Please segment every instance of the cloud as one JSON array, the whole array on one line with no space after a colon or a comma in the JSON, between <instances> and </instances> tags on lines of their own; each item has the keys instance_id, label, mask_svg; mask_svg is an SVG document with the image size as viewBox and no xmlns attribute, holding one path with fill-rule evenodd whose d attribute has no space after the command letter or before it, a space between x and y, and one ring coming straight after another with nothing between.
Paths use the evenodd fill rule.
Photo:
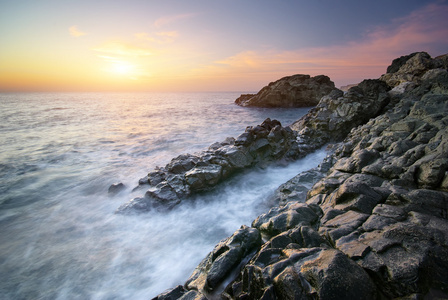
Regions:
<instances>
[{"instance_id":1,"label":"cloud","mask_svg":"<svg viewBox=\"0 0 448 300\"><path fill-rule=\"evenodd\" d=\"M178 21L183 19L187 19L195 16L197 14L189 13L187 14L181 14L168 16L162 17L158 19L154 22L154 26L157 28L163 27L164 26Z\"/></svg>"},{"instance_id":2,"label":"cloud","mask_svg":"<svg viewBox=\"0 0 448 300\"><path fill-rule=\"evenodd\" d=\"M95 51L110 54L124 56L130 56L134 57L147 56L152 55L152 52L148 49L135 46L124 43L117 41L111 41L113 42L108 42L101 45L92 49Z\"/></svg>"},{"instance_id":3,"label":"cloud","mask_svg":"<svg viewBox=\"0 0 448 300\"><path fill-rule=\"evenodd\" d=\"M284 51L276 49L266 50L250 50L241 52L194 71L195 74L206 74L219 77L246 76L253 74L268 81L275 79L277 75L284 76L296 73L304 73L312 75L325 74L338 84L343 85L367 78L377 78L386 71L387 67L394 58L418 51L426 51L433 55L440 55L447 51L448 45L448 17L448 5L438 3L428 5L404 17L393 20L391 24L373 28L360 40L353 41L343 45L333 45L317 48L303 48L292 51Z\"/></svg>"},{"instance_id":4,"label":"cloud","mask_svg":"<svg viewBox=\"0 0 448 300\"><path fill-rule=\"evenodd\" d=\"M164 44L174 42L175 38L179 37L178 36L178 32L176 31L168 31L164 32L157 32L154 34L158 37L151 36L149 33L143 32L134 34L135 37L141 40L143 40L153 42L160 44Z\"/></svg>"},{"instance_id":5,"label":"cloud","mask_svg":"<svg viewBox=\"0 0 448 300\"><path fill-rule=\"evenodd\" d=\"M83 32L78 29L76 25L72 26L69 29L70 34L75 37L78 37L86 35L88 33Z\"/></svg>"},{"instance_id":6,"label":"cloud","mask_svg":"<svg viewBox=\"0 0 448 300\"><path fill-rule=\"evenodd\" d=\"M166 32L157 32L156 34L159 36L173 38L178 36L178 32L176 31L170 31Z\"/></svg>"}]
</instances>

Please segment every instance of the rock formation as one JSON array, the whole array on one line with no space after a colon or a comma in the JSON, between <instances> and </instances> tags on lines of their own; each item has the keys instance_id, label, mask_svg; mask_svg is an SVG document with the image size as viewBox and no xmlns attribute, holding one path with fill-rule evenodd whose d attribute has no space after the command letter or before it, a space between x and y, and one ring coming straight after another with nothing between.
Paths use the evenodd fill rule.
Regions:
<instances>
[{"instance_id":1,"label":"rock formation","mask_svg":"<svg viewBox=\"0 0 448 300\"><path fill-rule=\"evenodd\" d=\"M432 58L422 51L395 60L380 80L368 80L349 90L345 95L336 91L324 97L314 109L291 127L288 137L295 139L293 153L304 153L330 142L331 153L318 168L299 174L278 188L271 200L275 204L271 210L254 220L251 227L242 227L230 237L222 241L199 265L185 284L159 295L156 299L405 299L448 299L448 83L447 56Z\"/></svg>"},{"instance_id":2,"label":"rock formation","mask_svg":"<svg viewBox=\"0 0 448 300\"><path fill-rule=\"evenodd\" d=\"M170 209L177 205L184 199L193 194L211 189L220 182L228 178L233 174L243 169L281 159L290 160L302 157L332 141L341 141L354 126L361 124L378 114L384 106L389 103L390 98L387 92L390 88L381 80L365 80L344 95L342 91L335 89L321 99L318 106L314 108L305 116L290 127L282 127L279 121L267 119L260 125L248 128L236 138L227 138L224 142L212 144L207 150L197 154L184 154L175 158L163 168L157 168L139 181L140 187L148 187L144 197L137 197L119 207L117 212L122 213L141 211L149 211L154 208L163 209Z\"/></svg>"},{"instance_id":3,"label":"rock formation","mask_svg":"<svg viewBox=\"0 0 448 300\"><path fill-rule=\"evenodd\" d=\"M254 127L249 127L235 139L229 138L222 142L212 144L208 149L197 154L184 154L175 158L163 168L157 168L139 181L140 188L147 188L145 195L133 199L119 207L117 212L122 213L141 211L149 211L154 208L163 209L169 209L177 205L184 199L193 194L209 190L233 174L245 168L281 159L293 159L307 154L299 151L295 132L289 128L282 127L279 121L266 119L262 124Z\"/></svg>"},{"instance_id":4,"label":"rock formation","mask_svg":"<svg viewBox=\"0 0 448 300\"><path fill-rule=\"evenodd\" d=\"M295 107L309 107L317 105L321 97L328 94L332 91L336 89L334 84L329 77L322 75L311 77L308 75L299 74L282 78L261 89L257 94L243 94L234 102L240 106L263 107L269 107L267 108L280 107L286 108Z\"/></svg>"}]
</instances>

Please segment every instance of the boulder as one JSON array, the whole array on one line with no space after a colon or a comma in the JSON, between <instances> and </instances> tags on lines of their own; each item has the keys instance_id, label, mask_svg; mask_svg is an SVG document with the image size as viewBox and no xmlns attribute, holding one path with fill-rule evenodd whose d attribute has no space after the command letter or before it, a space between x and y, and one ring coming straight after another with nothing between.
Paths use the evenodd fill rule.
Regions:
<instances>
[{"instance_id":1,"label":"boulder","mask_svg":"<svg viewBox=\"0 0 448 300\"><path fill-rule=\"evenodd\" d=\"M124 184L120 182L121 183L115 183L111 185L108 189L108 193L111 195L115 195L122 191L126 189L126 186Z\"/></svg>"},{"instance_id":2,"label":"boulder","mask_svg":"<svg viewBox=\"0 0 448 300\"><path fill-rule=\"evenodd\" d=\"M417 52L406 56L403 56L394 60L391 65L387 69L387 73L381 76L380 79L386 82L389 86L394 87L406 82L412 82L417 84L421 83L421 76L427 71L434 68L436 64L429 54L425 52Z\"/></svg>"},{"instance_id":3,"label":"boulder","mask_svg":"<svg viewBox=\"0 0 448 300\"><path fill-rule=\"evenodd\" d=\"M242 94L235 102L236 104L241 106L262 107L281 107L285 108L294 107L308 107L317 105L321 97L328 94L336 89L334 84L329 77L322 75L312 77L308 75L297 74L292 76L285 77L271 83L262 89L256 94Z\"/></svg>"},{"instance_id":4,"label":"boulder","mask_svg":"<svg viewBox=\"0 0 448 300\"><path fill-rule=\"evenodd\" d=\"M260 266L256 264L257 258L249 262L235 284L229 285L225 292L235 299L247 298L252 299L376 299L377 294L375 286L367 273L358 265L341 252L333 249L319 248L296 249L287 247L278 255L273 255L270 264Z\"/></svg>"},{"instance_id":5,"label":"boulder","mask_svg":"<svg viewBox=\"0 0 448 300\"><path fill-rule=\"evenodd\" d=\"M365 123L371 118L376 117L389 102L391 98L387 92L391 89L383 81L377 80L365 80L357 86L352 88L345 94L336 91L322 98L319 103L315 108L311 109L309 113L294 123L291 128L299 133L299 137L302 143L310 145L317 148L329 142L339 142L343 140L352 128Z\"/></svg>"},{"instance_id":6,"label":"boulder","mask_svg":"<svg viewBox=\"0 0 448 300\"><path fill-rule=\"evenodd\" d=\"M257 229L256 229L243 226L230 237L220 242L207 256L198 266L184 285L190 290L193 289L202 292L206 294L217 290L227 278L238 266L249 255L258 250L261 244L261 235Z\"/></svg>"}]
</instances>

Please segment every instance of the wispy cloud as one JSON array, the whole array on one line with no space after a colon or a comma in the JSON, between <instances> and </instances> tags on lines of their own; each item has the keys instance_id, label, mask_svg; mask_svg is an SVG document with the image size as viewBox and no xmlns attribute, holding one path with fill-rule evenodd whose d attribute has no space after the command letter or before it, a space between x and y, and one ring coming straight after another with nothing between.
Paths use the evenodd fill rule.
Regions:
<instances>
[{"instance_id":1,"label":"wispy cloud","mask_svg":"<svg viewBox=\"0 0 448 300\"><path fill-rule=\"evenodd\" d=\"M152 52L148 49L139 47L121 42L117 41L111 41L113 42L108 42L101 45L92 49L95 51L110 54L124 56L131 56L135 57L144 56L148 56L152 54Z\"/></svg>"},{"instance_id":2,"label":"wispy cloud","mask_svg":"<svg viewBox=\"0 0 448 300\"><path fill-rule=\"evenodd\" d=\"M69 27L69 31L72 36L77 37L83 36L87 34L86 32L83 32L78 29L76 25Z\"/></svg>"},{"instance_id":3,"label":"wispy cloud","mask_svg":"<svg viewBox=\"0 0 448 300\"><path fill-rule=\"evenodd\" d=\"M178 36L178 32L176 31L167 31L165 32L157 32L156 31L155 36L145 32L138 33L134 34L135 37L141 40L143 40L153 42L160 44L164 44L174 42L175 40Z\"/></svg>"},{"instance_id":4,"label":"wispy cloud","mask_svg":"<svg viewBox=\"0 0 448 300\"><path fill-rule=\"evenodd\" d=\"M154 22L154 26L157 28L159 28L172 23L179 21L179 20L191 18L195 16L197 14L193 13L188 13L186 14L182 14L167 16L162 17L158 19Z\"/></svg>"},{"instance_id":5,"label":"wispy cloud","mask_svg":"<svg viewBox=\"0 0 448 300\"><path fill-rule=\"evenodd\" d=\"M318 48L304 48L293 51L269 50L262 51L258 50L244 51L227 58L217 61L213 64L195 71L196 74L202 73L221 77L234 75L243 76L248 73L255 74L260 77L272 76L269 80L275 79L278 74L288 75L294 73L305 73L313 75L322 74L328 75L339 84L347 84L357 79L370 78L376 78L386 71L387 65L396 57L418 51L426 51L434 55L442 54L448 50L448 17L448 5L437 3L428 5L402 18L394 20L391 25L372 28L363 39L340 45Z\"/></svg>"}]
</instances>

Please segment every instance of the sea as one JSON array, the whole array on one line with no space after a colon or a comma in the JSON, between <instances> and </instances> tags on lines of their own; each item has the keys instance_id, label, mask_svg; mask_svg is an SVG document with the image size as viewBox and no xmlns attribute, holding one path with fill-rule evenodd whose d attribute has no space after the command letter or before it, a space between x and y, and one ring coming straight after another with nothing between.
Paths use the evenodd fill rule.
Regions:
<instances>
[{"instance_id":1,"label":"sea","mask_svg":"<svg viewBox=\"0 0 448 300\"><path fill-rule=\"evenodd\" d=\"M309 108L277 109L249 108L236 106L233 101L242 93L0 93L0 299L150 299L170 288L185 282L199 263L219 241L231 235L242 225L249 226L257 216L268 211L267 200L277 187L299 173L317 166L326 155L325 150L320 150L298 161L248 170L231 178L210 192L184 201L171 211L124 215L115 213L119 206L132 198L144 195L144 190L134 190L141 178L158 166L164 166L180 154L200 152L215 142L244 133L245 127L259 125L267 118L279 120L285 127L308 112ZM127 188L115 196L108 195L109 185L120 182Z\"/></svg>"}]
</instances>

